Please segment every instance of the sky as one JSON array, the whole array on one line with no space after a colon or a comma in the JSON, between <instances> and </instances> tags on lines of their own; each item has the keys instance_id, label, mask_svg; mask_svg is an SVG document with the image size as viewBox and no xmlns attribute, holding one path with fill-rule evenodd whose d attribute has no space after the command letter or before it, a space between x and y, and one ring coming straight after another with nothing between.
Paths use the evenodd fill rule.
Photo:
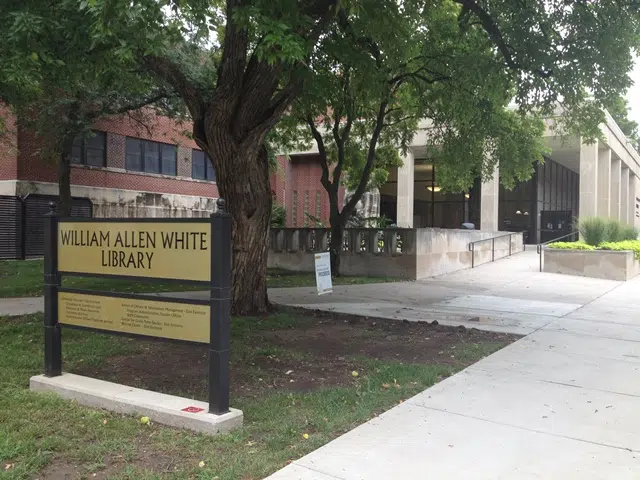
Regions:
<instances>
[{"instance_id":1,"label":"sky","mask_svg":"<svg viewBox=\"0 0 640 480\"><path fill-rule=\"evenodd\" d=\"M637 56L635 59L635 65L631 75L631 77L635 84L631 87L627 93L627 98L629 102L630 111L629 114L630 119L634 120L640 124L640 60Z\"/></svg>"}]
</instances>

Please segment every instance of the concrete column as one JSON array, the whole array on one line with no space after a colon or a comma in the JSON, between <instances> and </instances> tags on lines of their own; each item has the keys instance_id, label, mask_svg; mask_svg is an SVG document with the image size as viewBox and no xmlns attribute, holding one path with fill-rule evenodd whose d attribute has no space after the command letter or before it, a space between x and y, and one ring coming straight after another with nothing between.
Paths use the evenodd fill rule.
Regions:
<instances>
[{"instance_id":1,"label":"concrete column","mask_svg":"<svg viewBox=\"0 0 640 480\"><path fill-rule=\"evenodd\" d=\"M633 172L629 170L629 187L628 220L628 225L635 225L636 199L637 190L636 189L637 178Z\"/></svg>"},{"instance_id":2,"label":"concrete column","mask_svg":"<svg viewBox=\"0 0 640 480\"><path fill-rule=\"evenodd\" d=\"M598 212L598 184L597 180L598 174L598 141L591 144L582 143L580 149L580 155L579 216L582 218L597 216Z\"/></svg>"},{"instance_id":3,"label":"concrete column","mask_svg":"<svg viewBox=\"0 0 640 480\"><path fill-rule=\"evenodd\" d=\"M481 187L480 212L480 229L486 231L499 231L499 225L498 217L499 207L499 167L496 165L492 178L488 180L483 181Z\"/></svg>"},{"instance_id":4,"label":"concrete column","mask_svg":"<svg viewBox=\"0 0 640 480\"><path fill-rule=\"evenodd\" d=\"M610 199L610 217L616 219L621 219L620 213L621 201L621 160L614 156L612 156L611 163L611 176Z\"/></svg>"},{"instance_id":5,"label":"concrete column","mask_svg":"<svg viewBox=\"0 0 640 480\"><path fill-rule=\"evenodd\" d=\"M598 151L598 156L597 193L597 214L601 217L609 217L610 213L611 172L611 160L612 154L611 149L607 147L606 149Z\"/></svg>"},{"instance_id":6,"label":"concrete column","mask_svg":"<svg viewBox=\"0 0 640 480\"><path fill-rule=\"evenodd\" d=\"M403 165L398 167L397 176L397 227L413 228L414 196L414 182L415 160L414 153L409 150L403 160Z\"/></svg>"},{"instance_id":7,"label":"concrete column","mask_svg":"<svg viewBox=\"0 0 640 480\"><path fill-rule=\"evenodd\" d=\"M621 174L621 180L620 213L620 219L622 223L629 223L629 201L630 197L629 193L629 189L630 181L629 183L630 174L629 169L626 165L622 165Z\"/></svg>"},{"instance_id":8,"label":"concrete column","mask_svg":"<svg viewBox=\"0 0 640 480\"><path fill-rule=\"evenodd\" d=\"M640 203L634 197L633 208L634 215L633 220L633 225L640 229ZM640 178L634 175L635 186L634 184L635 197L640 197Z\"/></svg>"}]
</instances>

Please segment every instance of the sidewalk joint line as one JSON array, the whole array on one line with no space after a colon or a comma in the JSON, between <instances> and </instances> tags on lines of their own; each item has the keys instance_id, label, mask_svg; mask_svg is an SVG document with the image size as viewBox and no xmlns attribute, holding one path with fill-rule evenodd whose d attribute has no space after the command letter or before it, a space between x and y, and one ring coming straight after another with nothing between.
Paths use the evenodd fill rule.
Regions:
<instances>
[{"instance_id":1,"label":"sidewalk joint line","mask_svg":"<svg viewBox=\"0 0 640 480\"><path fill-rule=\"evenodd\" d=\"M557 437L580 442L626 451L639 454L640 450L636 450L626 447L617 446L584 439L577 438L566 435L552 433L519 426L488 419L476 417L460 413L444 410L415 403L411 403L408 401L405 403L426 409L454 415L477 420L508 427L539 434Z\"/></svg>"}]
</instances>

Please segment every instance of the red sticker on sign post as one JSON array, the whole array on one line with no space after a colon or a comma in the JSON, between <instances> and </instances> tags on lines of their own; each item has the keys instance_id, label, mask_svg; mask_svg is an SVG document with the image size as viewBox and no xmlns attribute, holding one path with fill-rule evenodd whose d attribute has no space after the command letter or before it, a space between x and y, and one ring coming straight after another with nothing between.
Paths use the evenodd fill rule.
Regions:
<instances>
[{"instance_id":1,"label":"red sticker on sign post","mask_svg":"<svg viewBox=\"0 0 640 480\"><path fill-rule=\"evenodd\" d=\"M189 413L198 413L204 411L204 409L202 408L197 407L193 406L188 406L190 407L183 408L182 411Z\"/></svg>"}]
</instances>

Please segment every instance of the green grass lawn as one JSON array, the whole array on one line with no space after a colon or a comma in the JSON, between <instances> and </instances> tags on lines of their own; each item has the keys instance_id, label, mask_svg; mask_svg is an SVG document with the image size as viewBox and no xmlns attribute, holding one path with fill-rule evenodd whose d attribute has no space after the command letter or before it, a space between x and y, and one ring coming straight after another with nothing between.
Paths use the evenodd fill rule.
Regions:
<instances>
[{"instance_id":1,"label":"green grass lawn","mask_svg":"<svg viewBox=\"0 0 640 480\"><path fill-rule=\"evenodd\" d=\"M43 269L43 261L39 259L19 261L0 261L0 298L38 296L42 295ZM165 283L147 282L135 282L128 280L82 277L70 277L63 278L63 286L107 291L136 292L142 293L176 291L203 290L202 286L198 286L169 282ZM299 273L282 270L273 270L269 272L267 281L269 288L305 286L315 286L315 275L311 273ZM334 280L334 284L342 285L398 281L398 279L379 277L341 277Z\"/></svg>"},{"instance_id":2,"label":"green grass lawn","mask_svg":"<svg viewBox=\"0 0 640 480\"><path fill-rule=\"evenodd\" d=\"M137 479L260 479L343 433L512 341L512 336L426 325L377 322L351 324L343 319L321 318L286 311L267 317L234 319L232 325L232 406L244 410L245 425L234 433L213 437L156 425L142 425L137 418L86 408L52 395L31 393L28 389L29 377L42 371L42 315L0 319L0 475L3 479L70 478ZM125 338L64 329L63 336L64 370L184 395L206 400L204 374L189 376L189 365L195 370L206 368L206 349ZM336 346L358 355L324 351L317 340L328 336ZM409 361L398 361L410 350Z\"/></svg>"}]
</instances>

